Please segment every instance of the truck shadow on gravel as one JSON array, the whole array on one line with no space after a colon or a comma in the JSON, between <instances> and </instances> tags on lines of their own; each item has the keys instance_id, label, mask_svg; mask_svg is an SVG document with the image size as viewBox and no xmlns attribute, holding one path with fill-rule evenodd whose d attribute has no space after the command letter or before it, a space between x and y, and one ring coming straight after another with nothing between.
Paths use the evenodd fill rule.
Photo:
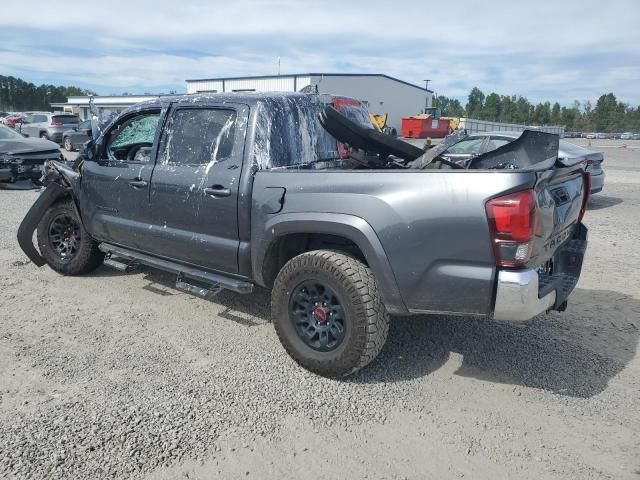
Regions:
<instances>
[{"instance_id":1,"label":"truck shadow on gravel","mask_svg":"<svg viewBox=\"0 0 640 480\"><path fill-rule=\"evenodd\" d=\"M588 205L587 210L598 210L608 208L619 204L624 201L620 198L597 194L592 197L591 198Z\"/></svg>"},{"instance_id":2,"label":"truck shadow on gravel","mask_svg":"<svg viewBox=\"0 0 640 480\"><path fill-rule=\"evenodd\" d=\"M606 388L609 380L625 368L635 354L640 334L640 301L626 295L610 291L577 289L571 296L568 312L543 315L528 323L519 325L489 321L485 319L444 316L428 316L393 318L387 344L379 358L370 366L352 377L352 381L360 383L404 381L432 374L450 360L452 351L462 356L462 362L454 374L492 382L538 388L558 394L586 398L596 395Z\"/></svg>"}]
</instances>

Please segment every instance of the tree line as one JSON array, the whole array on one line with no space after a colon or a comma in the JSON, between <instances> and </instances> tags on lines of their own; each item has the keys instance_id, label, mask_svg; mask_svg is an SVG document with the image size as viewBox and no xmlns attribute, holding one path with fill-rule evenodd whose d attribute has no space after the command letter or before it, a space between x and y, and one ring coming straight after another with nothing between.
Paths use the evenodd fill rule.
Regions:
<instances>
[{"instance_id":1,"label":"tree line","mask_svg":"<svg viewBox=\"0 0 640 480\"><path fill-rule=\"evenodd\" d=\"M433 106L440 108L444 116L471 118L490 121L531 125L563 125L566 131L595 132L622 132L627 131L640 132L640 106L634 107L619 101L613 93L601 94L594 107L589 100L582 103L576 100L571 107L562 106L557 102L552 104L548 101L533 105L526 97L515 95L500 95L494 92L486 96L479 88L474 87L469 94L467 102L464 108L459 100L440 95L433 99Z\"/></svg>"},{"instance_id":2,"label":"tree line","mask_svg":"<svg viewBox=\"0 0 640 480\"><path fill-rule=\"evenodd\" d=\"M51 103L67 102L67 96L82 95L96 95L92 91L72 86L60 86L43 84L38 86L34 84L12 76L4 76L0 75L0 111L24 111L37 110L48 111L52 110Z\"/></svg>"}]
</instances>

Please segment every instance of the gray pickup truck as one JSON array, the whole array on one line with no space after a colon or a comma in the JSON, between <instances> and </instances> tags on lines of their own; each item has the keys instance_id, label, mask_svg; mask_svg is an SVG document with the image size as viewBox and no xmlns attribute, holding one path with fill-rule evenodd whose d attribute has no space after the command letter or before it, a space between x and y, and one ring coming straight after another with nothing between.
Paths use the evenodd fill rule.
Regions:
<instances>
[{"instance_id":1,"label":"gray pickup truck","mask_svg":"<svg viewBox=\"0 0 640 480\"><path fill-rule=\"evenodd\" d=\"M387 336L390 315L433 313L482 316L502 321L524 321L549 310L564 310L581 271L587 232L581 222L590 189L584 163L563 163L558 157L558 136L527 131L519 139L460 166L438 155L459 138L450 137L443 146L426 152L371 128L366 109L356 100L307 94L206 94L194 96L165 97L129 108L94 135L74 169L53 161L46 166L46 187L21 224L17 236L22 249L38 267L46 264L63 275L87 274L104 262L123 270L140 263L177 274L177 287L205 297L223 288L246 294L261 286L272 290L272 322L285 349L301 366L324 376L345 376L369 364L382 349ZM38 249L31 242L36 229Z\"/></svg>"}]
</instances>

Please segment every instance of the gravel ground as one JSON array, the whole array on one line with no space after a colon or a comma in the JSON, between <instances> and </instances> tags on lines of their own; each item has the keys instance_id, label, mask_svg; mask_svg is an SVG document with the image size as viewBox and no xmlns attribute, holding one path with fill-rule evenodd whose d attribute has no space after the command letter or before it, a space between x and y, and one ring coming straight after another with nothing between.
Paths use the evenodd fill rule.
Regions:
<instances>
[{"instance_id":1,"label":"gravel ground","mask_svg":"<svg viewBox=\"0 0 640 480\"><path fill-rule=\"evenodd\" d=\"M347 381L326 380L301 370L284 353L269 322L269 295L263 291L246 297L223 291L210 302L175 290L172 277L145 268L126 274L103 267L82 278L67 278L29 264L14 240L18 223L38 194L34 191L0 191L4 215L0 226L0 478L297 478L467 478L640 479L640 360L636 352L640 334L639 217L640 149L616 148L622 142L598 141L604 144L607 177L605 191L593 198L586 218L591 242L580 282L565 313L548 314L521 326L443 316L393 318L388 342L377 362Z\"/></svg>"}]
</instances>

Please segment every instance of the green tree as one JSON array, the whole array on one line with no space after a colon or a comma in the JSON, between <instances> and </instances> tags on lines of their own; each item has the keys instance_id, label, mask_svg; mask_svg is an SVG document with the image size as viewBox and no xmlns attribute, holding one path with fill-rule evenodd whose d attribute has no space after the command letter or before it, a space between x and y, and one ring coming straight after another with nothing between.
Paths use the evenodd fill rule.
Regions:
<instances>
[{"instance_id":1,"label":"green tree","mask_svg":"<svg viewBox=\"0 0 640 480\"><path fill-rule=\"evenodd\" d=\"M559 103L555 102L551 110L551 116L550 120L551 124L555 125L559 125L561 122L561 108Z\"/></svg>"},{"instance_id":2,"label":"green tree","mask_svg":"<svg viewBox=\"0 0 640 480\"><path fill-rule=\"evenodd\" d=\"M464 110L459 100L440 95L433 100L433 106L440 108L443 116L458 117L464 116Z\"/></svg>"},{"instance_id":3,"label":"green tree","mask_svg":"<svg viewBox=\"0 0 640 480\"><path fill-rule=\"evenodd\" d=\"M59 86L45 84L38 86L20 79L10 76L0 76L0 110L15 110L19 111L32 110L51 110L51 103L61 102L65 102L67 97L71 95L95 95L94 92L76 87Z\"/></svg>"},{"instance_id":4,"label":"green tree","mask_svg":"<svg viewBox=\"0 0 640 480\"><path fill-rule=\"evenodd\" d=\"M465 108L467 116L473 118L482 118L482 112L485 96L483 92L478 88L474 87L469 94L467 103Z\"/></svg>"},{"instance_id":5,"label":"green tree","mask_svg":"<svg viewBox=\"0 0 640 480\"><path fill-rule=\"evenodd\" d=\"M482 119L490 121L498 121L501 115L502 111L502 101L500 96L496 93L492 92L486 98L483 108L482 115Z\"/></svg>"}]
</instances>

